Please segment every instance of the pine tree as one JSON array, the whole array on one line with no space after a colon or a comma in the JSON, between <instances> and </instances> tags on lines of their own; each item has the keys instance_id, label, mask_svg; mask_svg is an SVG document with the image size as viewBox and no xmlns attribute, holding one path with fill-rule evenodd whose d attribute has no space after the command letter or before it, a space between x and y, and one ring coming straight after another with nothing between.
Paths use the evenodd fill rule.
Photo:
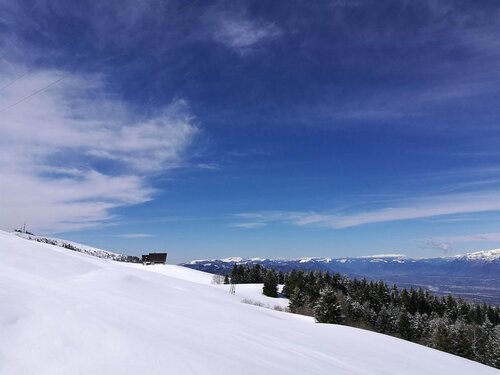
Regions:
<instances>
[{"instance_id":1,"label":"pine tree","mask_svg":"<svg viewBox=\"0 0 500 375\"><path fill-rule=\"evenodd\" d=\"M321 291L320 296L318 300L313 309L316 320L320 323L324 323L339 324L343 322L343 319L340 305L337 300L336 294L334 289L329 286Z\"/></svg>"},{"instance_id":2,"label":"pine tree","mask_svg":"<svg viewBox=\"0 0 500 375\"><path fill-rule=\"evenodd\" d=\"M240 283L240 276L238 272L238 267L235 263L231 272L231 281L233 284L237 284Z\"/></svg>"},{"instance_id":3,"label":"pine tree","mask_svg":"<svg viewBox=\"0 0 500 375\"><path fill-rule=\"evenodd\" d=\"M296 313L300 311L306 304L306 301L304 295L300 289L299 287L295 287L290 296L289 308L291 312Z\"/></svg>"},{"instance_id":4,"label":"pine tree","mask_svg":"<svg viewBox=\"0 0 500 375\"><path fill-rule=\"evenodd\" d=\"M403 338L407 340L412 340L413 338L413 333L411 321L412 319L411 315L403 308L400 313L397 325L398 327L398 332L401 336Z\"/></svg>"},{"instance_id":5,"label":"pine tree","mask_svg":"<svg viewBox=\"0 0 500 375\"><path fill-rule=\"evenodd\" d=\"M285 276L283 272L284 271L279 271L278 276L278 282L281 286L282 285L285 283Z\"/></svg>"},{"instance_id":6,"label":"pine tree","mask_svg":"<svg viewBox=\"0 0 500 375\"><path fill-rule=\"evenodd\" d=\"M260 264L257 264L253 266L253 267L250 271L250 279L251 283L259 283L263 282L262 277L262 268Z\"/></svg>"},{"instance_id":7,"label":"pine tree","mask_svg":"<svg viewBox=\"0 0 500 375\"><path fill-rule=\"evenodd\" d=\"M229 284L230 283L228 275L226 274L224 278L224 284Z\"/></svg>"},{"instance_id":8,"label":"pine tree","mask_svg":"<svg viewBox=\"0 0 500 375\"><path fill-rule=\"evenodd\" d=\"M275 271L273 270L267 270L264 278L263 293L264 295L275 298L278 296L278 284L277 275Z\"/></svg>"},{"instance_id":9,"label":"pine tree","mask_svg":"<svg viewBox=\"0 0 500 375\"><path fill-rule=\"evenodd\" d=\"M375 326L378 332L385 333L387 333L391 331L391 318L389 313L385 307L384 305L379 312L375 323Z\"/></svg>"},{"instance_id":10,"label":"pine tree","mask_svg":"<svg viewBox=\"0 0 500 375\"><path fill-rule=\"evenodd\" d=\"M348 319L353 322L357 322L362 320L365 314L364 313L364 307L358 301L351 299L353 298L349 298L347 299L348 303Z\"/></svg>"},{"instance_id":11,"label":"pine tree","mask_svg":"<svg viewBox=\"0 0 500 375\"><path fill-rule=\"evenodd\" d=\"M433 348L447 352L450 352L452 349L452 343L449 331L448 326L444 319L440 318L442 319L438 319L437 323L434 328L430 344Z\"/></svg>"},{"instance_id":12,"label":"pine tree","mask_svg":"<svg viewBox=\"0 0 500 375\"><path fill-rule=\"evenodd\" d=\"M477 352L478 359L483 363L493 367L500 368L500 326L494 326L489 320L487 316L486 316L483 324L480 328L482 335L481 345L477 348Z\"/></svg>"},{"instance_id":13,"label":"pine tree","mask_svg":"<svg viewBox=\"0 0 500 375\"><path fill-rule=\"evenodd\" d=\"M473 351L471 342L468 337L467 332L467 328L466 324L462 319L458 319L451 329L451 333L452 351L455 354L465 358L472 359L473 357Z\"/></svg>"},{"instance_id":14,"label":"pine tree","mask_svg":"<svg viewBox=\"0 0 500 375\"><path fill-rule=\"evenodd\" d=\"M422 314L421 315L418 311L413 317L412 323L412 327L413 337L414 341L418 342L424 337L429 334L428 333L429 329L428 322L428 317L426 313Z\"/></svg>"}]
</instances>

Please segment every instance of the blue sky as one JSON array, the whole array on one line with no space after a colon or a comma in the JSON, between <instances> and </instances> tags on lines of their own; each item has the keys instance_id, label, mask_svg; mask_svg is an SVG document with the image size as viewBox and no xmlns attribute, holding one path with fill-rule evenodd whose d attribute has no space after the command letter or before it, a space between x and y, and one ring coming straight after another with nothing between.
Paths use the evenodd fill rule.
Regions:
<instances>
[{"instance_id":1,"label":"blue sky","mask_svg":"<svg viewBox=\"0 0 500 375\"><path fill-rule=\"evenodd\" d=\"M0 1L0 228L10 231L26 222L30 230L136 255L149 250L169 250L172 261L231 256L289 257L306 256L357 256L378 253L402 253L412 256L438 256L500 246L500 111L500 4L495 1L302 1L292 2L248 1L114 1L85 3L40 1Z\"/></svg>"}]
</instances>

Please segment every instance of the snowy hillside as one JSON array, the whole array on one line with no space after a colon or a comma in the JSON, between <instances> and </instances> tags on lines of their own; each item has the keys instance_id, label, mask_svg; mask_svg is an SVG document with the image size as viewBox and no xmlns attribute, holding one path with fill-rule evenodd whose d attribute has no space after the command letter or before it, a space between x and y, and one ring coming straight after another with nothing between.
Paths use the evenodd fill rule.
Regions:
<instances>
[{"instance_id":1,"label":"snowy hillside","mask_svg":"<svg viewBox=\"0 0 500 375\"><path fill-rule=\"evenodd\" d=\"M34 234L19 232L14 232L12 233L22 238L34 241L48 244L65 248L69 250L76 251L82 253L88 254L96 257L118 261L136 263L141 262L139 258L135 256L130 256L116 253L96 248L70 241L54 238L32 235Z\"/></svg>"},{"instance_id":2,"label":"snowy hillside","mask_svg":"<svg viewBox=\"0 0 500 375\"><path fill-rule=\"evenodd\" d=\"M212 275L178 266L143 266L139 264L115 262L94 257L57 246L27 240L10 233L0 232L0 374L279 374L498 374L497 370L471 361L388 336L343 326L316 324L309 318L241 303L242 298L259 298L256 287L236 288L236 295L229 294L225 285L211 285Z\"/></svg>"}]
</instances>

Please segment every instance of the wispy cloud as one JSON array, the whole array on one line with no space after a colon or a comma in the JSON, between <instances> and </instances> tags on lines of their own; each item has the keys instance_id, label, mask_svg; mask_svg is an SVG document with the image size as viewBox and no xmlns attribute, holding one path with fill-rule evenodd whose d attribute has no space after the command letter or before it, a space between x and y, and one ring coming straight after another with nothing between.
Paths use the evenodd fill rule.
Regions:
<instances>
[{"instance_id":1,"label":"wispy cloud","mask_svg":"<svg viewBox=\"0 0 500 375\"><path fill-rule=\"evenodd\" d=\"M488 233L481 233L461 235L447 236L441 236L425 239L420 240L420 242L424 248L432 248L443 252L448 255L453 249L455 245L464 243L487 242L500 242L500 232L490 232Z\"/></svg>"},{"instance_id":2,"label":"wispy cloud","mask_svg":"<svg viewBox=\"0 0 500 375\"><path fill-rule=\"evenodd\" d=\"M451 246L449 243L443 242L439 242L435 240L422 240L421 243L423 248L430 248L441 251L445 254L448 254L451 250Z\"/></svg>"},{"instance_id":3,"label":"wispy cloud","mask_svg":"<svg viewBox=\"0 0 500 375\"><path fill-rule=\"evenodd\" d=\"M219 170L220 168L221 167L217 164L213 163L200 163L195 166L200 169L211 170Z\"/></svg>"},{"instance_id":4,"label":"wispy cloud","mask_svg":"<svg viewBox=\"0 0 500 375\"><path fill-rule=\"evenodd\" d=\"M261 222L245 222L241 223L237 223L230 225L235 228L250 229L256 229L261 228L266 226L266 224Z\"/></svg>"},{"instance_id":5,"label":"wispy cloud","mask_svg":"<svg viewBox=\"0 0 500 375\"><path fill-rule=\"evenodd\" d=\"M348 123L381 122L400 126L404 120L409 120L412 128L427 128L431 125L434 130L441 128L455 130L467 128L476 131L479 125L487 126L483 120L484 110L481 104L498 99L500 76L497 68L500 61L499 44L499 21L496 10L481 6L465 10L453 1L421 1L411 4L406 2L392 5L408 15L414 15L423 10L423 16L419 21L406 23L405 31L411 30L411 36L400 33L401 23L392 19L382 22L377 18L367 19L358 25L359 18L352 15L352 9L337 7L329 25L329 35L332 39L331 52L336 51L335 35L339 35L347 47L347 53L334 54L337 60L348 66L366 63L365 59L373 57L371 50L375 45L384 50L378 63L363 65L367 71L386 77L388 70L397 65L396 61L404 55L410 75L403 85L379 86L373 83L352 95L343 91L336 93L333 88L316 107L307 102L302 110L305 114L299 117L300 121L311 124L311 116L319 116L327 126L344 126ZM380 10L378 2L361 2L358 12L376 15ZM313 39L300 45L310 55L317 53L316 48L329 49L328 44L319 44ZM448 121L423 121L439 113ZM302 23L307 23L307 19L297 16ZM467 110L463 111L465 101ZM436 45L442 46L436 50ZM300 29L300 24L295 26Z\"/></svg>"},{"instance_id":6,"label":"wispy cloud","mask_svg":"<svg viewBox=\"0 0 500 375\"><path fill-rule=\"evenodd\" d=\"M241 53L247 53L252 50L258 45L262 43L271 41L282 35L281 29L273 23L268 22L261 20L253 20L242 15L223 11L224 12L215 12L208 17L210 27L212 28L212 36L213 40L222 44L227 47L235 50Z\"/></svg>"},{"instance_id":7,"label":"wispy cloud","mask_svg":"<svg viewBox=\"0 0 500 375\"><path fill-rule=\"evenodd\" d=\"M448 215L485 212L500 211L500 191L487 191L426 197L398 203L398 206L388 207L376 210L364 211L348 214L338 214L310 212L270 211L243 213L236 216L244 220L251 220L264 223L281 222L299 226L309 226L313 225L337 229L375 223L417 219Z\"/></svg>"},{"instance_id":8,"label":"wispy cloud","mask_svg":"<svg viewBox=\"0 0 500 375\"><path fill-rule=\"evenodd\" d=\"M0 101L1 114L0 139L0 207L0 228L11 229L26 221L34 231L61 231L76 230L98 225L113 218L113 209L124 206L146 202L152 198L155 191L149 184L148 177L183 164L186 152L197 132L197 127L186 103L182 100L175 100L157 112L147 117L138 116L108 90L102 76L71 74L61 70L32 70L29 74L3 89ZM4 86L19 76L15 63L2 63L0 67L0 86ZM49 89L20 102L24 98L57 80L64 77Z\"/></svg>"},{"instance_id":9,"label":"wispy cloud","mask_svg":"<svg viewBox=\"0 0 500 375\"><path fill-rule=\"evenodd\" d=\"M482 233L462 235L450 236L446 236L436 237L431 240L438 241L442 241L451 244L456 243L473 242L496 241L500 241L500 232L491 232L487 233Z\"/></svg>"}]
</instances>

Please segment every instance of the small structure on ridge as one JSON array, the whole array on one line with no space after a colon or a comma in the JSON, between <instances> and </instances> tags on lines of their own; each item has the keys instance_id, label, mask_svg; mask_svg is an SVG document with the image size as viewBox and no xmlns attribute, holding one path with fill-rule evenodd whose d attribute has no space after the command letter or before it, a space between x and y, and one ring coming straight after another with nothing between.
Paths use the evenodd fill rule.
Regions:
<instances>
[{"instance_id":1,"label":"small structure on ridge","mask_svg":"<svg viewBox=\"0 0 500 375\"><path fill-rule=\"evenodd\" d=\"M167 253L150 253L146 255L142 255L142 263L145 265L160 264L164 264L166 263Z\"/></svg>"}]
</instances>

